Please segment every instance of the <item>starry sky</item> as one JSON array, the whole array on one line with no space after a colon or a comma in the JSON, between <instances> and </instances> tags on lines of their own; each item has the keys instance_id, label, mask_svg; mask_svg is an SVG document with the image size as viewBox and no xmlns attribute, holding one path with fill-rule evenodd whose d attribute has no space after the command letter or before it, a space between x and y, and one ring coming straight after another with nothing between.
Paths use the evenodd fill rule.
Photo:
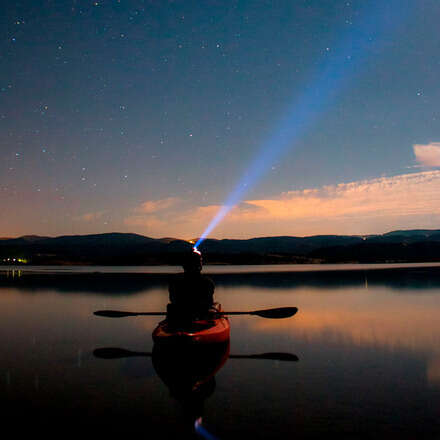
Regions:
<instances>
[{"instance_id":1,"label":"starry sky","mask_svg":"<svg viewBox=\"0 0 440 440\"><path fill-rule=\"evenodd\" d=\"M273 137L288 108L294 124L295 110L292 105L300 94L325 89L325 64L339 57L338 47L349 47L344 56L351 68L336 70L342 81L324 106L317 92L313 104L318 113L290 146L270 161L259 179L250 186L237 205L211 233L212 237L241 238L268 235L357 234L380 233L395 229L440 228L440 3L436 0L405 0L384 2L376 0L221 1L61 0L3 1L0 8L0 238L34 234L50 236L118 231L139 233L153 237L198 238L263 148L271 148L263 140Z\"/></svg>"}]
</instances>

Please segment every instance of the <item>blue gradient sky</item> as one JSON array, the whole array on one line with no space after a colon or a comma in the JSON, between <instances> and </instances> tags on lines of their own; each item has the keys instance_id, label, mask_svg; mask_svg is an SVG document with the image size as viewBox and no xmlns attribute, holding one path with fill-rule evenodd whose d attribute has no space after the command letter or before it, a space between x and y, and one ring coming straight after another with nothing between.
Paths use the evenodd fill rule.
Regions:
<instances>
[{"instance_id":1,"label":"blue gradient sky","mask_svg":"<svg viewBox=\"0 0 440 440\"><path fill-rule=\"evenodd\" d=\"M402 175L423 173L436 167L436 162L416 161L414 145L432 146L440 141L440 89L437 82L440 75L440 5L436 0L401 1L395 10L377 1L206 1L150 2L146 1L5 1L0 8L0 207L0 237L35 233L47 235L117 231L132 231L154 236L194 237L201 234L218 206L223 203L294 100L305 91L324 61L351 30L361 28L371 10L381 18L389 32L377 35L372 31L368 61L355 68L349 84L341 89L334 101L296 142L295 147L280 158L246 196L248 200L280 200L287 193L311 188L322 194L323 186L374 181L381 177L401 179ZM218 230L218 236L303 235L310 233L344 233L343 223L329 227L321 216L315 219L324 226L309 229L296 218L273 219L267 214L263 223L253 222L246 202L234 222ZM408 223L408 199L386 222L363 218L353 233L379 232L400 227L440 227L438 212L420 209ZM435 206L440 200L429 198L416 206ZM353 46L353 58L364 56Z\"/></svg>"}]
</instances>

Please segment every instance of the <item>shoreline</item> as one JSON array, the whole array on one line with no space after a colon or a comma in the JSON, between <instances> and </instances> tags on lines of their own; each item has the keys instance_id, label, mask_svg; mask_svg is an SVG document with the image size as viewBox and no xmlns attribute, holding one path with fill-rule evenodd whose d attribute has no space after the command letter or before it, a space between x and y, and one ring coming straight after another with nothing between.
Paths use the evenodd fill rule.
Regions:
<instances>
[{"instance_id":1,"label":"shoreline","mask_svg":"<svg viewBox=\"0 0 440 440\"><path fill-rule=\"evenodd\" d=\"M259 273L278 273L325 272L335 272L375 270L410 269L425 268L440 268L440 262L415 262L413 263L334 263L312 264L242 264L238 265L220 264L207 264L203 266L203 274L209 274ZM114 274L153 274L168 275L178 273L182 271L181 265L147 265L143 266L135 265L116 265L112 266L90 265L28 265L0 266L0 274L4 275L11 272L20 272L24 274Z\"/></svg>"},{"instance_id":2,"label":"shoreline","mask_svg":"<svg viewBox=\"0 0 440 440\"><path fill-rule=\"evenodd\" d=\"M253 288L257 290L262 288L283 289L310 288L311 292L317 289L326 289L330 286L339 289L367 289L374 286L383 286L402 294L408 289L414 289L415 285L422 294L424 290L440 290L440 264L433 266L429 264L415 264L408 266L399 265L366 267L366 265L336 270L331 269L312 271L275 271L270 267L266 267L266 271L247 271L243 270L232 272L205 272L218 287L236 288L238 293L241 288ZM115 272L83 271L62 272L58 271L24 271L13 269L8 271L0 270L0 289L17 288L31 294L41 290L51 289L55 292L65 294L79 293L96 294L108 294L120 296L127 296L145 293L150 290L166 290L171 276L179 271L158 273L113 271Z\"/></svg>"}]
</instances>

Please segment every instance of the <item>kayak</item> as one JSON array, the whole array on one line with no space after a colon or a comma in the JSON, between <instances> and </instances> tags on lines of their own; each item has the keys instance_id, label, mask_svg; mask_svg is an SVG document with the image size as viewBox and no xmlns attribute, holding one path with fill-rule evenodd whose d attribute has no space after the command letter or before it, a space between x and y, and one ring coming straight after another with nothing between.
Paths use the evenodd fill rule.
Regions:
<instances>
[{"instance_id":1,"label":"kayak","mask_svg":"<svg viewBox=\"0 0 440 440\"><path fill-rule=\"evenodd\" d=\"M155 343L183 343L206 344L224 343L229 341L230 333L230 326L228 318L220 314L222 307L218 305L205 319L198 319L190 321L177 322L173 322L166 319L160 322L153 332L152 336Z\"/></svg>"}]
</instances>

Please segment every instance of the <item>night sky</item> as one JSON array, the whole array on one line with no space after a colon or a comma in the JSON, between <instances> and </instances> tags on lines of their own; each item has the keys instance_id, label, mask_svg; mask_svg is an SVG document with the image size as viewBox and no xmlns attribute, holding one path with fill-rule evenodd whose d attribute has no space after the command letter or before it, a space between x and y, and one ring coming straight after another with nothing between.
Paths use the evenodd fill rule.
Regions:
<instances>
[{"instance_id":1,"label":"night sky","mask_svg":"<svg viewBox=\"0 0 440 440\"><path fill-rule=\"evenodd\" d=\"M440 2L436 0L366 1L311 0L285 1L130 1L126 0L70 1L2 1L0 9L0 237L13 237L26 234L57 235L111 232L135 232L154 237L198 238L262 150L275 147L267 143L287 113L295 124L295 101L304 93L312 97L316 115L279 155L267 162L266 170L213 232L212 237L247 237L267 235L362 234L413 228L440 228ZM327 103L321 102L326 85L326 65L342 56L344 60L337 70L338 84Z\"/></svg>"}]
</instances>

